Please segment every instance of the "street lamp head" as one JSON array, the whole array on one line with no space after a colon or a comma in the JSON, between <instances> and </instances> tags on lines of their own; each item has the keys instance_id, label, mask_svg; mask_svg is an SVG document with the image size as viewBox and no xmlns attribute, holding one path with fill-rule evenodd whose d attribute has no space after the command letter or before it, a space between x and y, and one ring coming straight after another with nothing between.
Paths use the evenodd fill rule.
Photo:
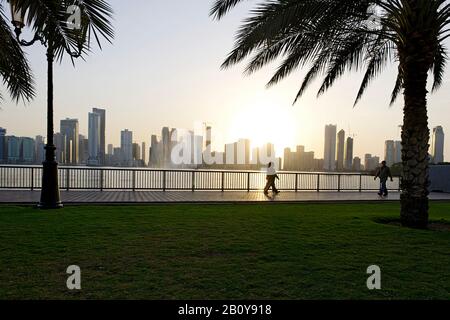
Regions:
<instances>
[{"instance_id":1,"label":"street lamp head","mask_svg":"<svg viewBox=\"0 0 450 320\"><path fill-rule=\"evenodd\" d=\"M11 11L12 23L15 28L20 30L21 29L25 26L25 12L21 11L23 10L19 8L17 8L15 1L16 0L8 0L9 4L10 2Z\"/></svg>"},{"instance_id":2,"label":"street lamp head","mask_svg":"<svg viewBox=\"0 0 450 320\"><path fill-rule=\"evenodd\" d=\"M20 37L22 30L26 24L26 20L25 18L27 10L23 10L23 6L19 6L17 0L6 0L10 5L12 21L12 24L15 28L15 32L17 40L21 46L30 46L34 44L38 39L45 46L45 42L41 32L35 32L34 38L30 41L21 40Z\"/></svg>"}]
</instances>

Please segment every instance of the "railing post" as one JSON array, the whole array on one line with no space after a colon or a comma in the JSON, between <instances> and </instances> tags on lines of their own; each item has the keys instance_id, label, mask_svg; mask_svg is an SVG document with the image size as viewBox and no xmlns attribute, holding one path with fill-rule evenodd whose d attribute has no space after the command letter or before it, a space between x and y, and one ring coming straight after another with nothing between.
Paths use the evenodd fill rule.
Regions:
<instances>
[{"instance_id":1,"label":"railing post","mask_svg":"<svg viewBox=\"0 0 450 320\"><path fill-rule=\"evenodd\" d=\"M192 192L195 192L195 171L192 171L192 180L191 178L192 186Z\"/></svg>"},{"instance_id":2,"label":"railing post","mask_svg":"<svg viewBox=\"0 0 450 320\"><path fill-rule=\"evenodd\" d=\"M68 167L66 170L66 191L70 191L70 170Z\"/></svg>"},{"instance_id":3,"label":"railing post","mask_svg":"<svg viewBox=\"0 0 450 320\"><path fill-rule=\"evenodd\" d=\"M341 192L341 176L339 173L338 178L338 192Z\"/></svg>"},{"instance_id":4,"label":"railing post","mask_svg":"<svg viewBox=\"0 0 450 320\"><path fill-rule=\"evenodd\" d=\"M295 176L295 192L298 192L298 180L299 174L296 173Z\"/></svg>"},{"instance_id":5,"label":"railing post","mask_svg":"<svg viewBox=\"0 0 450 320\"><path fill-rule=\"evenodd\" d=\"M34 169L35 168L31 167L31 191L34 191Z\"/></svg>"},{"instance_id":6,"label":"railing post","mask_svg":"<svg viewBox=\"0 0 450 320\"><path fill-rule=\"evenodd\" d=\"M317 192L320 192L320 179L321 175L319 174L318 173L317 180Z\"/></svg>"},{"instance_id":7,"label":"railing post","mask_svg":"<svg viewBox=\"0 0 450 320\"><path fill-rule=\"evenodd\" d=\"M250 192L250 174L252 173L248 172L247 177L247 192Z\"/></svg>"},{"instance_id":8,"label":"railing post","mask_svg":"<svg viewBox=\"0 0 450 320\"><path fill-rule=\"evenodd\" d=\"M359 179L360 177L359 182L359 192L362 192L362 174L360 174Z\"/></svg>"},{"instance_id":9,"label":"railing post","mask_svg":"<svg viewBox=\"0 0 450 320\"><path fill-rule=\"evenodd\" d=\"M225 190L225 172L222 172L221 183L221 191L224 192Z\"/></svg>"},{"instance_id":10,"label":"railing post","mask_svg":"<svg viewBox=\"0 0 450 320\"><path fill-rule=\"evenodd\" d=\"M100 174L100 191L103 191L104 185L104 169L101 169Z\"/></svg>"},{"instance_id":11,"label":"railing post","mask_svg":"<svg viewBox=\"0 0 450 320\"><path fill-rule=\"evenodd\" d=\"M132 191L135 192L136 186L136 171L134 170L132 170Z\"/></svg>"},{"instance_id":12,"label":"railing post","mask_svg":"<svg viewBox=\"0 0 450 320\"><path fill-rule=\"evenodd\" d=\"M164 169L163 174L163 192L167 191L166 190L166 172Z\"/></svg>"}]
</instances>

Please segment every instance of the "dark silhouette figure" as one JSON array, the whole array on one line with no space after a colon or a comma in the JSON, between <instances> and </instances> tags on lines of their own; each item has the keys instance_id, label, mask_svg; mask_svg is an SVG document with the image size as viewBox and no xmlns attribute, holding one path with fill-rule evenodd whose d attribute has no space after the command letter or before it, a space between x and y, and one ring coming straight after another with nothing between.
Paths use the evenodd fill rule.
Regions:
<instances>
[{"instance_id":1,"label":"dark silhouette figure","mask_svg":"<svg viewBox=\"0 0 450 320\"><path fill-rule=\"evenodd\" d=\"M374 179L375 181L378 177L380 180L380 190L378 194L379 196L383 196L388 197L387 181L389 177L393 182L393 179L390 168L387 165L386 161L383 161L380 167L377 169L376 174Z\"/></svg>"},{"instance_id":2,"label":"dark silhouette figure","mask_svg":"<svg viewBox=\"0 0 450 320\"><path fill-rule=\"evenodd\" d=\"M267 195L270 188L272 188L272 190L275 194L279 194L280 193L277 189L275 184L275 180L278 179L279 181L279 178L276 171L273 163L271 162L270 162L267 169L267 175L266 179L267 181L266 185L264 189L264 194Z\"/></svg>"}]
</instances>

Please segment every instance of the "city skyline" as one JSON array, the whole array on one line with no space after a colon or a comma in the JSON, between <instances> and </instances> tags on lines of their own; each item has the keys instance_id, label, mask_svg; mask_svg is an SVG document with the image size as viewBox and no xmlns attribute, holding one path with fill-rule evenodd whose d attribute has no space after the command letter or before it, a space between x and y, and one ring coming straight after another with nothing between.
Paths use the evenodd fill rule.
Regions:
<instances>
[{"instance_id":1,"label":"city skyline","mask_svg":"<svg viewBox=\"0 0 450 320\"><path fill-rule=\"evenodd\" d=\"M113 46L105 46L102 55L90 55L85 63L77 63L76 73L68 59L55 66L55 79L67 79L57 82L55 89L55 119L71 118L83 120L90 105L105 106L109 113L108 128L113 132L121 132L123 119L128 119L127 126L132 127L137 141L148 141L149 132L158 132L160 127L170 124L175 127L187 127L200 119L207 119L213 123L217 131L223 132L223 141L217 142L219 146L244 136L256 140L250 134L262 141L274 140L280 152L287 146L293 148L300 144L322 156L323 136L318 134L326 123L339 123L344 130L358 133L359 143L355 144L354 154L363 155L367 152L383 155L385 146L377 141L400 138L396 126L402 122L402 101L388 108L389 92L385 90L387 83L395 82L393 67L375 81L358 107L352 108L355 91L360 79L358 73L344 78L336 88L317 100L313 90L292 107L293 95L298 89L297 76L288 79L276 87L266 90L265 84L272 72L271 68L265 69L250 78L242 76L242 68L238 67L224 71L220 71L220 64L233 42L235 29L250 6L245 3L219 24L209 18L210 1L199 1L191 5L183 2L150 4L145 1L136 0L137 5L131 7L120 1L110 1L116 12L118 34ZM18 136L44 135L45 129L45 69L42 63L42 47L26 48L36 77L38 95L34 101L25 107L16 105L5 97L0 110L1 126L9 128L16 127ZM448 105L450 98L445 89L430 96L430 127L441 125L445 128L450 128L450 119ZM143 34L144 39L136 39L129 36L136 27L142 30L150 28L158 32ZM106 136L106 144L120 145L120 134ZM161 16L166 11L174 15L173 21L165 21ZM446 141L445 156L450 159L450 141ZM79 130L87 134L88 129L87 123L81 122ZM126 53L131 56L126 65L121 62ZM382 124L372 120L379 118L380 113L384 114ZM281 138L289 132L289 142ZM212 40L205 43L199 39L208 38ZM184 46L183 53L176 49ZM247 128L242 126L246 123L252 124ZM365 150L365 146L371 146L372 150Z\"/></svg>"},{"instance_id":2,"label":"city skyline","mask_svg":"<svg viewBox=\"0 0 450 320\"><path fill-rule=\"evenodd\" d=\"M67 118L60 120L60 132L55 133L56 154L58 162L65 165L118 166L147 166L155 168L176 168L172 158L175 145L183 142L186 134L189 134L191 153L190 165L208 165L208 160L203 159L205 151L211 153L213 164L236 165L243 164L240 169L256 169L250 165L260 165L258 151L270 144L269 148L274 155L272 159L277 162L277 167L290 171L347 171L374 170L384 159L389 166L401 162L401 140L384 140L384 153L380 155L365 152L363 156L354 153L355 140L356 134L347 132L336 125L325 125L324 144L324 153L325 157L321 158L316 150L306 152L305 145L297 144L294 148L288 147L284 148L282 152L275 153L275 146L269 141L262 144L256 144L249 139L241 138L234 142L226 143L223 148L213 149L216 136L212 134L212 123L202 123L201 134L198 127L193 130L176 128L162 127L161 135L153 133L147 141L141 141L133 139L133 130L121 130L119 147L109 144L102 149L101 144L101 136L106 137L107 109L94 108L88 114L88 139L79 130L80 120ZM38 163L43 157L44 138L38 135L34 138L15 136L7 133L7 128L0 128L0 145L4 145L0 152L3 156L2 163ZM432 129L432 133L430 152L430 162L437 164L445 161L444 151L445 135L443 126L437 126ZM12 154L8 154L4 147L8 148L11 143ZM31 149L35 149L33 157L29 156ZM12 142L8 141L7 137L13 137ZM244 150L243 154L239 153L237 149ZM145 160L148 152L148 164ZM146 149L147 142L151 148ZM11 159L4 160L5 155Z\"/></svg>"}]
</instances>

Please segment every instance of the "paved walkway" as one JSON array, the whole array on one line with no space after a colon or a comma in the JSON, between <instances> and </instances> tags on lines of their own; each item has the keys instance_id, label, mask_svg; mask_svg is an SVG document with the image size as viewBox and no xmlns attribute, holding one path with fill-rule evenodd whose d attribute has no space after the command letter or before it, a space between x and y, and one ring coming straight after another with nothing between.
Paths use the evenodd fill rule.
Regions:
<instances>
[{"instance_id":1,"label":"paved walkway","mask_svg":"<svg viewBox=\"0 0 450 320\"><path fill-rule=\"evenodd\" d=\"M276 202L280 203L287 202L307 203L322 202L358 202L379 201L381 200L375 192L319 192L283 192L275 197L271 195L267 197L261 192L224 192L200 191L196 192L180 191L170 191L166 192L154 191L106 191L102 192L98 191L61 191L62 201L66 204L133 204L156 203L253 203ZM0 191L0 203L7 204L34 204L38 202L40 197L40 191ZM450 201L450 194L438 193L430 194L430 200L439 200ZM384 201L397 201L401 198L399 193L391 193L388 199L381 199Z\"/></svg>"}]
</instances>

